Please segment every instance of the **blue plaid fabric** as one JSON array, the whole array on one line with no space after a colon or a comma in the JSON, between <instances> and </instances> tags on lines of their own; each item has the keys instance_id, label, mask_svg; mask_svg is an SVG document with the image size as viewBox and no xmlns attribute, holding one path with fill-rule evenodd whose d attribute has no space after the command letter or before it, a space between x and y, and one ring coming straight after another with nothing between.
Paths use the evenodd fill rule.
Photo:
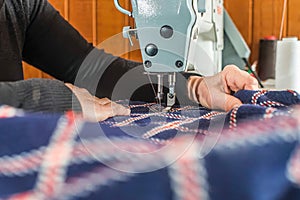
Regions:
<instances>
[{"instance_id":1,"label":"blue plaid fabric","mask_svg":"<svg viewBox=\"0 0 300 200\"><path fill-rule=\"evenodd\" d=\"M241 91L235 94L245 104L226 113L221 111L189 106L174 108L168 112L159 112L159 105L149 103L120 101L131 109L131 116L115 117L100 123L88 123L72 112L63 115L31 114L6 106L0 106L0 199L140 199L152 200L167 199L211 199L215 200L232 199L253 199L257 200L290 199L300 199L300 161L299 126L300 120L299 95L293 91Z\"/></svg>"}]
</instances>

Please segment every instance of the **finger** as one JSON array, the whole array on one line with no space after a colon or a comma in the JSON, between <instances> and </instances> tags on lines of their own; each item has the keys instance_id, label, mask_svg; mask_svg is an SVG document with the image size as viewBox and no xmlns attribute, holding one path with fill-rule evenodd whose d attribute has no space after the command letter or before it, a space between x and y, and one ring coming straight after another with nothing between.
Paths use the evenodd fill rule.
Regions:
<instances>
[{"instance_id":1,"label":"finger","mask_svg":"<svg viewBox=\"0 0 300 200\"><path fill-rule=\"evenodd\" d=\"M91 98L87 98L82 101L82 111L84 119L85 119L92 122L97 122L105 120L108 118L113 116L112 107L111 108L111 103L105 104L107 105L101 105L103 104L99 103L99 99Z\"/></svg>"},{"instance_id":2,"label":"finger","mask_svg":"<svg viewBox=\"0 0 300 200\"><path fill-rule=\"evenodd\" d=\"M101 103L96 105L94 111L93 110L93 114L89 115L91 116L93 121L102 121L115 116L125 116L130 115L130 109L126 108L123 106L114 102L110 101L110 102L103 105Z\"/></svg>"},{"instance_id":3,"label":"finger","mask_svg":"<svg viewBox=\"0 0 300 200\"><path fill-rule=\"evenodd\" d=\"M121 105L114 102L112 102L111 107L112 105L113 114L116 115L121 115L126 116L130 115L130 109L127 108Z\"/></svg>"},{"instance_id":4,"label":"finger","mask_svg":"<svg viewBox=\"0 0 300 200\"><path fill-rule=\"evenodd\" d=\"M242 105L242 102L238 99L235 97L231 95L226 94L226 98L225 103L223 109L224 110L227 112L236 107Z\"/></svg>"},{"instance_id":5,"label":"finger","mask_svg":"<svg viewBox=\"0 0 300 200\"><path fill-rule=\"evenodd\" d=\"M66 86L71 90L73 90L74 86L70 83L65 83Z\"/></svg>"},{"instance_id":6,"label":"finger","mask_svg":"<svg viewBox=\"0 0 300 200\"><path fill-rule=\"evenodd\" d=\"M88 91L84 88L80 88L73 85L69 83L65 83L65 87L66 86L80 99L78 100L83 99L92 99L92 97Z\"/></svg>"},{"instance_id":7,"label":"finger","mask_svg":"<svg viewBox=\"0 0 300 200\"><path fill-rule=\"evenodd\" d=\"M258 90L259 88L258 80L255 78L251 76L250 77L247 81L247 83L244 89L249 90Z\"/></svg>"},{"instance_id":8,"label":"finger","mask_svg":"<svg viewBox=\"0 0 300 200\"><path fill-rule=\"evenodd\" d=\"M95 106L95 108L93 116L95 116L94 119L95 117L94 121L103 121L109 118L114 116L114 113L112 107L112 102L108 103L104 105L98 104Z\"/></svg>"},{"instance_id":9,"label":"finger","mask_svg":"<svg viewBox=\"0 0 300 200\"><path fill-rule=\"evenodd\" d=\"M110 103L111 103L111 100L107 98L99 98L95 97L96 101L100 104L103 105Z\"/></svg>"},{"instance_id":10,"label":"finger","mask_svg":"<svg viewBox=\"0 0 300 200\"><path fill-rule=\"evenodd\" d=\"M224 74L226 82L229 88L233 91L237 91L241 89L245 89L244 88L246 84L246 80L251 76L246 72L241 70L235 66L229 66L224 69Z\"/></svg>"},{"instance_id":11,"label":"finger","mask_svg":"<svg viewBox=\"0 0 300 200\"><path fill-rule=\"evenodd\" d=\"M256 79L246 72L233 65L228 65L230 66L226 66L222 72L223 79L224 79L228 87L233 91L237 91L243 89L247 89L251 90L258 89L258 83Z\"/></svg>"},{"instance_id":12,"label":"finger","mask_svg":"<svg viewBox=\"0 0 300 200\"><path fill-rule=\"evenodd\" d=\"M258 89L258 81L248 73L244 71L240 70L239 70L236 75L235 77L240 77L235 79L234 83L237 87L238 90L243 89L250 89L248 90Z\"/></svg>"},{"instance_id":13,"label":"finger","mask_svg":"<svg viewBox=\"0 0 300 200\"><path fill-rule=\"evenodd\" d=\"M240 100L233 96L229 94L227 94L221 91L215 90L209 90L204 97L205 98L201 98L201 104L206 107L212 109L220 109L226 111L226 112L237 106L239 106L243 103Z\"/></svg>"}]
</instances>

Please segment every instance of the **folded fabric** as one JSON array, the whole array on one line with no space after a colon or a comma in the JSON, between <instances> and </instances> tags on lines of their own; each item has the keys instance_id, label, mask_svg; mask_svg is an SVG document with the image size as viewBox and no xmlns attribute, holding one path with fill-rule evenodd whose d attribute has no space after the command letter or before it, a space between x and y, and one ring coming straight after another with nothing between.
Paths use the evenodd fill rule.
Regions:
<instances>
[{"instance_id":1,"label":"folded fabric","mask_svg":"<svg viewBox=\"0 0 300 200\"><path fill-rule=\"evenodd\" d=\"M168 112L161 111L160 105L153 103L130 102L124 101L118 102L125 105L129 105L131 109L131 118L125 117L113 118L104 122L104 124L109 124L112 128L126 127L126 132L129 132L137 137L167 140L181 134L184 135L188 134L203 133L207 132L210 129L218 129L219 131L230 128L236 128L240 124L247 123L253 120L261 120L268 119L279 116L289 116L295 105L300 104L300 96L297 92L289 90L285 91L272 91L262 90L258 91L242 90L235 94L244 104L231 110L230 112L226 112L218 110L211 110L203 107L193 106L174 107L173 109ZM128 134L120 131L120 134Z\"/></svg>"}]
</instances>

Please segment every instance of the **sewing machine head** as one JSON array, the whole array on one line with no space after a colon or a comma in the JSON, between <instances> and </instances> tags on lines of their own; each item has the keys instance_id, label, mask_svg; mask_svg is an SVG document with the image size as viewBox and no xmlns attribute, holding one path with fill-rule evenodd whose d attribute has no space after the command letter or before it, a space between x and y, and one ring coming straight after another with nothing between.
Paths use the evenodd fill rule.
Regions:
<instances>
[{"instance_id":1,"label":"sewing machine head","mask_svg":"<svg viewBox=\"0 0 300 200\"><path fill-rule=\"evenodd\" d=\"M123 31L123 35L131 40L131 36L135 35L139 41L145 71L153 74L158 74L159 79L158 84L158 98L161 98L162 93L162 78L165 73L169 78L169 93L167 98L175 96L175 72L192 71L204 75L211 75L221 71L221 66L223 43L223 0L131 0L132 12L124 9L120 6L118 0L114 0L117 9L135 19L135 28L125 27ZM175 102L175 99L167 102L167 106Z\"/></svg>"}]
</instances>

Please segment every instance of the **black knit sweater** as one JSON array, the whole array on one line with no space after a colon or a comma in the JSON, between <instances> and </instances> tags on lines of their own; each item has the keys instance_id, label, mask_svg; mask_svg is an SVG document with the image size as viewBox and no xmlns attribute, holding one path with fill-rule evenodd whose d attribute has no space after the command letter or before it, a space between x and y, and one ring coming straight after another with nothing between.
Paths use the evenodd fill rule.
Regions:
<instances>
[{"instance_id":1,"label":"black knit sweater","mask_svg":"<svg viewBox=\"0 0 300 200\"><path fill-rule=\"evenodd\" d=\"M26 80L11 82L0 82L0 94L1 92L0 104L4 104L12 106L17 108L21 108L28 111L50 113L51 112L57 113L64 112L70 110L80 111L81 107L78 100L68 87L65 86L63 82L57 80L43 79L30 79Z\"/></svg>"},{"instance_id":2,"label":"black knit sweater","mask_svg":"<svg viewBox=\"0 0 300 200\"><path fill-rule=\"evenodd\" d=\"M134 66L139 65L116 57L106 53L102 50L96 49L89 43L45 0L0 0L0 81L15 81L23 79L22 60L64 82L76 83L79 87L86 87L92 94L96 94L96 88L98 97L109 96L111 86L115 84L110 80L111 83L102 83L105 85L101 89L97 89L100 84L99 79L109 66L115 69L113 73L114 79L118 79L124 72L128 70L128 66ZM11 83L1 83L0 92L0 103L5 103L19 108L39 110L45 109L57 111L58 108L65 109L71 107L69 100L72 93L66 88L62 82L58 82L39 80L32 80L30 81ZM22 103L21 100L29 99L32 88L34 91L38 86L41 96L39 103L32 99L32 106L26 103ZM46 108L45 105L50 105L51 103L52 107ZM112 64L117 60L118 66ZM89 55L90 55L86 61L82 64L84 60ZM80 75L76 78L78 71L80 71ZM107 81L109 79L103 78Z\"/></svg>"},{"instance_id":3,"label":"black knit sweater","mask_svg":"<svg viewBox=\"0 0 300 200\"><path fill-rule=\"evenodd\" d=\"M82 37L46 0L0 0L0 81L14 81L23 79L22 60L64 82L69 82L89 90L91 94L100 97L105 97L112 98L112 100L128 98L144 101L154 101L154 94L147 76L143 75L143 67L138 63L119 58L107 53L100 49L95 48ZM38 83L43 90L43 101L50 102L54 105L67 105L65 95L71 95L70 91L61 83L54 86L49 81L46 86L44 81L38 81ZM20 99L24 99L23 95L32 89L32 85L23 83L21 84L16 84L18 88L24 87L23 92L13 93L20 90L12 89L14 84L10 83L7 87L3 82L0 88L0 104L2 99ZM176 91L186 96L185 79L177 81L179 86ZM128 97L126 84L132 83L137 85L136 91ZM118 84L119 80L125 74L130 74L127 78L125 84ZM51 94L56 90L58 95L53 98L46 94L48 89ZM48 103L33 105L30 107L40 110L39 106L44 106ZM18 107L25 108L24 105L19 102L12 104ZM13 98L8 96L13 94Z\"/></svg>"}]
</instances>

